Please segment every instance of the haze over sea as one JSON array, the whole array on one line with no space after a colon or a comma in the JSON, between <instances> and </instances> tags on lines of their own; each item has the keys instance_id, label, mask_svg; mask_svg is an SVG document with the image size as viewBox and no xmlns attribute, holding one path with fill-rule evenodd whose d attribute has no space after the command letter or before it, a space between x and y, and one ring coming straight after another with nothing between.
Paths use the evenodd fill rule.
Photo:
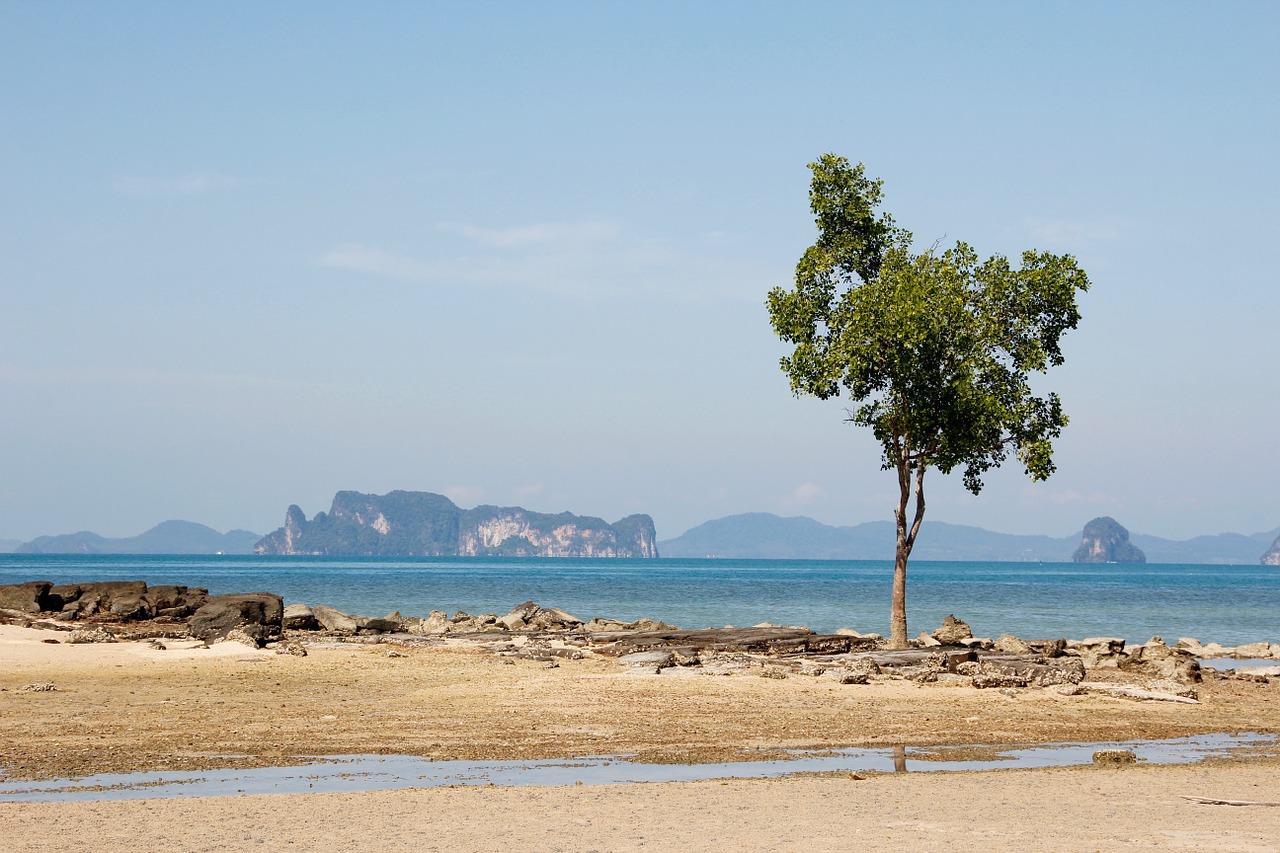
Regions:
<instances>
[{"instance_id":1,"label":"haze over sea","mask_svg":"<svg viewBox=\"0 0 1280 853\"><path fill-rule=\"evenodd\" d=\"M324 604L364 616L380 616L397 609L407 616L425 616L431 609L503 614L524 600L561 608L585 620L599 615L628 621L649 616L683 628L751 625L766 621L828 632L841 627L886 634L892 562L705 559L401 558L322 557L69 555L0 554L0 584L46 579L58 583L122 580L207 587L212 594L265 591L281 594L287 603ZM1064 563L919 562L908 569L908 617L912 634L936 628L949 613L968 621L977 637L1010 633L1027 638L1114 636L1138 643L1158 634L1170 642L1185 636L1231 645L1262 640L1280 642L1280 569L1258 565L1099 565Z\"/></svg>"}]
</instances>

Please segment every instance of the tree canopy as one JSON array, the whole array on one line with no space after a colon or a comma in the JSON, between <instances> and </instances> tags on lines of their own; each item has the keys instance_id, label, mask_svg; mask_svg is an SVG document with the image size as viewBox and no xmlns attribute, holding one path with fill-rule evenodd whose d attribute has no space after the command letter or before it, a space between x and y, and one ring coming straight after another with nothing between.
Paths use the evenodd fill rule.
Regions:
<instances>
[{"instance_id":1,"label":"tree canopy","mask_svg":"<svg viewBox=\"0 0 1280 853\"><path fill-rule=\"evenodd\" d=\"M1057 394L1036 395L1030 377L1064 362L1059 338L1081 320L1075 297L1090 284L1072 256L1027 250L1016 269L1000 254L983 260L965 243L913 253L912 235L880 211L882 184L842 157L827 153L811 165L810 204L820 236L797 263L793 288L774 288L767 297L773 331L795 349L780 361L795 393L826 399L846 394L854 404L849 420L871 428L882 448L883 468L896 470L900 488L892 643L905 646L905 569L924 511L923 475L930 466L946 473L961 468L966 489L980 493L984 474L1014 453L1032 479L1045 479L1054 471L1052 444L1068 421ZM911 525L905 519L914 481L916 508Z\"/></svg>"}]
</instances>

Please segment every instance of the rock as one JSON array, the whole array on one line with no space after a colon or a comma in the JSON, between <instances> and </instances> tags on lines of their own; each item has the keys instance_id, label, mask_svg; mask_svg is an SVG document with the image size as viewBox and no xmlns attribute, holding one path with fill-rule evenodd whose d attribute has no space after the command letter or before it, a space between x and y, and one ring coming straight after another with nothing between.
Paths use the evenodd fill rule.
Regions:
<instances>
[{"instance_id":1,"label":"rock","mask_svg":"<svg viewBox=\"0 0 1280 853\"><path fill-rule=\"evenodd\" d=\"M1062 684L1055 687L1054 690L1061 695L1066 696L1076 696L1085 694L1087 691L1078 684Z\"/></svg>"},{"instance_id":2,"label":"rock","mask_svg":"<svg viewBox=\"0 0 1280 853\"><path fill-rule=\"evenodd\" d=\"M276 646L275 653L278 655L287 655L303 657L307 656L307 652L305 648L301 643L294 641L283 641Z\"/></svg>"},{"instance_id":3,"label":"rock","mask_svg":"<svg viewBox=\"0 0 1280 853\"><path fill-rule=\"evenodd\" d=\"M868 673L845 670L839 677L840 684L852 684L856 685L869 683L870 677Z\"/></svg>"},{"instance_id":4,"label":"rock","mask_svg":"<svg viewBox=\"0 0 1280 853\"><path fill-rule=\"evenodd\" d=\"M1066 648L1068 652L1081 658L1087 668L1094 668L1104 663L1114 666L1123 653L1125 642L1122 638L1097 637L1076 641L1067 641Z\"/></svg>"},{"instance_id":5,"label":"rock","mask_svg":"<svg viewBox=\"0 0 1280 853\"><path fill-rule=\"evenodd\" d=\"M1225 647L1215 642L1211 642L1201 648L1198 657L1208 658L1209 659L1227 657L1233 656L1235 652L1235 647Z\"/></svg>"},{"instance_id":6,"label":"rock","mask_svg":"<svg viewBox=\"0 0 1280 853\"><path fill-rule=\"evenodd\" d=\"M881 666L873 659L869 657L858 657L850 660L846 663L844 669L846 674L863 675L869 677L882 674ZM847 683L866 683L866 680L859 682L844 682Z\"/></svg>"},{"instance_id":7,"label":"rock","mask_svg":"<svg viewBox=\"0 0 1280 853\"><path fill-rule=\"evenodd\" d=\"M59 690L54 683L48 682L38 682L25 685L21 688L22 691L37 692L50 692Z\"/></svg>"},{"instance_id":8,"label":"rock","mask_svg":"<svg viewBox=\"0 0 1280 853\"><path fill-rule=\"evenodd\" d=\"M1184 649L1157 644L1149 644L1132 648L1129 654L1118 658L1117 665L1122 671L1133 672L1165 679L1170 679L1185 684L1200 683L1202 679L1201 667L1195 655Z\"/></svg>"},{"instance_id":9,"label":"rock","mask_svg":"<svg viewBox=\"0 0 1280 853\"><path fill-rule=\"evenodd\" d=\"M152 638L148 643L149 647L154 650L164 651L168 648L161 640Z\"/></svg>"},{"instance_id":10,"label":"rock","mask_svg":"<svg viewBox=\"0 0 1280 853\"><path fill-rule=\"evenodd\" d=\"M223 635L212 640L213 643L228 642L236 642L256 649L262 645L260 633L255 631L247 624L241 624L231 628Z\"/></svg>"},{"instance_id":11,"label":"rock","mask_svg":"<svg viewBox=\"0 0 1280 853\"><path fill-rule=\"evenodd\" d=\"M1111 517L1100 517L1092 520L1085 525L1080 546L1072 557L1075 563L1146 563L1146 555L1129 541L1129 532Z\"/></svg>"},{"instance_id":12,"label":"rock","mask_svg":"<svg viewBox=\"0 0 1280 853\"><path fill-rule=\"evenodd\" d=\"M629 624L618 620L599 617L596 617L584 624L583 629L588 632L608 632L625 630L629 628Z\"/></svg>"},{"instance_id":13,"label":"rock","mask_svg":"<svg viewBox=\"0 0 1280 853\"><path fill-rule=\"evenodd\" d=\"M788 673L782 668L774 666L766 666L759 673L760 677L775 679L784 679L788 678Z\"/></svg>"},{"instance_id":14,"label":"rock","mask_svg":"<svg viewBox=\"0 0 1280 853\"><path fill-rule=\"evenodd\" d=\"M282 622L282 627L287 630L317 630L320 626L311 607L301 603L292 603L284 607Z\"/></svg>"},{"instance_id":15,"label":"rock","mask_svg":"<svg viewBox=\"0 0 1280 853\"><path fill-rule=\"evenodd\" d=\"M250 593L212 596L194 614L188 624L188 629L192 635L208 644L227 638L232 630L238 629L240 633L249 638L252 644L259 647L269 640L278 639L281 633L283 616L283 601L280 596L270 593Z\"/></svg>"},{"instance_id":16,"label":"rock","mask_svg":"<svg viewBox=\"0 0 1280 853\"><path fill-rule=\"evenodd\" d=\"M915 642L915 646L922 648L929 648L941 646L943 643L930 634L921 631Z\"/></svg>"},{"instance_id":17,"label":"rock","mask_svg":"<svg viewBox=\"0 0 1280 853\"><path fill-rule=\"evenodd\" d=\"M1259 642L1237 646L1233 656L1238 659L1270 659L1274 657L1276 652L1280 652L1280 647L1277 647L1268 642Z\"/></svg>"},{"instance_id":18,"label":"rock","mask_svg":"<svg viewBox=\"0 0 1280 853\"><path fill-rule=\"evenodd\" d=\"M1203 647L1199 640L1195 638L1179 638L1175 648L1185 649L1198 657L1204 656L1201 653Z\"/></svg>"},{"instance_id":19,"label":"rock","mask_svg":"<svg viewBox=\"0 0 1280 853\"><path fill-rule=\"evenodd\" d=\"M67 642L73 644L102 643L113 643L118 641L115 636L99 626L76 629L72 631Z\"/></svg>"},{"instance_id":20,"label":"rock","mask_svg":"<svg viewBox=\"0 0 1280 853\"><path fill-rule=\"evenodd\" d=\"M944 645L955 645L973 636L969 625L962 620L958 619L952 615L948 615L944 620L942 626L933 632L931 636L940 643Z\"/></svg>"},{"instance_id":21,"label":"rock","mask_svg":"<svg viewBox=\"0 0 1280 853\"><path fill-rule=\"evenodd\" d=\"M426 619L419 622L409 628L410 633L422 635L436 635L446 633L451 626L445 611L432 610Z\"/></svg>"},{"instance_id":22,"label":"rock","mask_svg":"<svg viewBox=\"0 0 1280 853\"><path fill-rule=\"evenodd\" d=\"M401 631L403 624L400 620L396 620L385 618L370 618L364 620L359 630L371 633L396 633Z\"/></svg>"},{"instance_id":23,"label":"rock","mask_svg":"<svg viewBox=\"0 0 1280 853\"><path fill-rule=\"evenodd\" d=\"M584 627L584 621L557 608L544 608L531 601L527 601L515 607L506 615L497 620L508 630L528 630L557 631L576 630Z\"/></svg>"},{"instance_id":24,"label":"rock","mask_svg":"<svg viewBox=\"0 0 1280 853\"><path fill-rule=\"evenodd\" d=\"M1080 686L1089 691L1113 696L1140 700L1163 701L1191 704L1198 704L1198 698L1177 695L1176 693L1157 691L1129 685L1106 682L1082 682Z\"/></svg>"},{"instance_id":25,"label":"rock","mask_svg":"<svg viewBox=\"0 0 1280 853\"><path fill-rule=\"evenodd\" d=\"M1009 634L1003 634L993 643L993 648L998 651L1011 654L1024 655L1031 654L1032 650L1031 646L1019 638Z\"/></svg>"},{"instance_id":26,"label":"rock","mask_svg":"<svg viewBox=\"0 0 1280 853\"><path fill-rule=\"evenodd\" d=\"M1099 765L1111 766L1136 763L1137 761L1137 756L1132 750L1122 749L1106 749L1094 751L1092 758L1094 764Z\"/></svg>"},{"instance_id":27,"label":"rock","mask_svg":"<svg viewBox=\"0 0 1280 853\"><path fill-rule=\"evenodd\" d=\"M109 612L124 621L136 621L149 619L155 615L155 608L145 595L123 595L115 598L111 601Z\"/></svg>"},{"instance_id":28,"label":"rock","mask_svg":"<svg viewBox=\"0 0 1280 853\"><path fill-rule=\"evenodd\" d=\"M313 616L324 630L341 634L354 634L361 626L361 620L357 617L324 605L317 605L312 608Z\"/></svg>"},{"instance_id":29,"label":"rock","mask_svg":"<svg viewBox=\"0 0 1280 853\"><path fill-rule=\"evenodd\" d=\"M660 670L674 665L674 655L668 650L657 650L631 653L617 658L618 663L633 669L651 669Z\"/></svg>"},{"instance_id":30,"label":"rock","mask_svg":"<svg viewBox=\"0 0 1280 853\"><path fill-rule=\"evenodd\" d=\"M61 605L54 607L54 601L49 594L53 584L48 581L35 581L17 584L0 585L0 609L12 610L29 613L36 613L60 609Z\"/></svg>"},{"instance_id":31,"label":"rock","mask_svg":"<svg viewBox=\"0 0 1280 853\"><path fill-rule=\"evenodd\" d=\"M162 586L148 587L145 597L154 607L156 616L187 618L208 600L208 590L203 588L191 588L184 586Z\"/></svg>"},{"instance_id":32,"label":"rock","mask_svg":"<svg viewBox=\"0 0 1280 853\"><path fill-rule=\"evenodd\" d=\"M1027 678L1019 676L980 672L972 676L973 687L983 689L998 688L1026 687L1028 683Z\"/></svg>"},{"instance_id":33,"label":"rock","mask_svg":"<svg viewBox=\"0 0 1280 853\"><path fill-rule=\"evenodd\" d=\"M1086 674L1083 663L1079 658L1064 658L1052 663L1032 658L1006 658L988 656L981 659L975 676L975 686L993 686L994 681L1003 678L1023 682L1012 686L1038 686L1042 687L1080 683ZM984 684L977 685L978 678L984 678Z\"/></svg>"},{"instance_id":34,"label":"rock","mask_svg":"<svg viewBox=\"0 0 1280 853\"><path fill-rule=\"evenodd\" d=\"M115 602L121 599L141 598L148 591L144 581L109 581L79 584L80 592L78 600L86 603L80 610L80 616L110 613Z\"/></svg>"}]
</instances>

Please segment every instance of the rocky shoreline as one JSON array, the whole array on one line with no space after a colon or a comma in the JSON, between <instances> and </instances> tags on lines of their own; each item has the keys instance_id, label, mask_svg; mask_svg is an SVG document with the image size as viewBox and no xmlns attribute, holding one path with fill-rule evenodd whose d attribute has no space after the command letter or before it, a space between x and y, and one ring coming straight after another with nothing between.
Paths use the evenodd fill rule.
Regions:
<instances>
[{"instance_id":1,"label":"rocky shoreline","mask_svg":"<svg viewBox=\"0 0 1280 853\"><path fill-rule=\"evenodd\" d=\"M1168 646L1160 636L1138 646L1113 638L1027 640L1005 634L993 640L974 637L967 623L949 616L936 631L921 634L908 649L890 650L882 636L843 629L833 634L820 634L803 627L763 625L685 631L651 619L627 622L599 617L586 621L556 608L525 601L504 615L432 612L421 618L394 613L379 618L349 614L323 605L285 604L280 596L264 592L210 596L205 588L149 585L142 581L66 584L38 581L0 587L0 623L57 631L67 636L45 642L89 643L149 640L161 647L165 640L194 640L210 645L227 641L305 657L307 646L319 643L379 643L407 646L451 644L472 646L501 657L533 660L554 667L563 659L605 658L634 672L658 674L670 668L695 669L704 674L829 678L846 685L890 680L1008 690L1047 688L1069 696L1091 691L1137 699L1196 702L1196 686L1205 678L1201 659L1224 658L1277 660L1278 666L1208 672L1215 676L1264 682L1280 675L1280 644L1260 642L1230 648L1185 637ZM1127 676L1125 684L1112 684L1108 674Z\"/></svg>"}]
</instances>

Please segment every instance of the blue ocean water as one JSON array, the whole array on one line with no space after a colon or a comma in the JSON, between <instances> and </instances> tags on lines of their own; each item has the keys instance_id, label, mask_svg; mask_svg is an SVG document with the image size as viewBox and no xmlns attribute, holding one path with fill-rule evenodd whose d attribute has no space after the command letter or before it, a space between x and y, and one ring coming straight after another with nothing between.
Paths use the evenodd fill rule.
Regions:
<instances>
[{"instance_id":1,"label":"blue ocean water","mask_svg":"<svg viewBox=\"0 0 1280 853\"><path fill-rule=\"evenodd\" d=\"M585 620L600 615L628 621L649 616L683 628L757 624L764 621L830 631L844 627L887 634L892 563L885 561L817 561L712 559L358 558L227 556L34 555L0 554L0 584L46 579L58 583L119 579L207 587L213 594L270 590L293 602L323 604L370 617L394 611L421 616L433 609L502 614L524 600L562 608ZM1262 640L1280 643L1280 568L1255 565L1092 565L1061 563L953 562L912 562L908 572L908 620L911 633L936 628L948 613L969 621L976 635L994 637L1006 632L1029 638L1116 636L1138 643L1158 634L1170 641L1185 635L1229 645Z\"/></svg>"}]
</instances>

